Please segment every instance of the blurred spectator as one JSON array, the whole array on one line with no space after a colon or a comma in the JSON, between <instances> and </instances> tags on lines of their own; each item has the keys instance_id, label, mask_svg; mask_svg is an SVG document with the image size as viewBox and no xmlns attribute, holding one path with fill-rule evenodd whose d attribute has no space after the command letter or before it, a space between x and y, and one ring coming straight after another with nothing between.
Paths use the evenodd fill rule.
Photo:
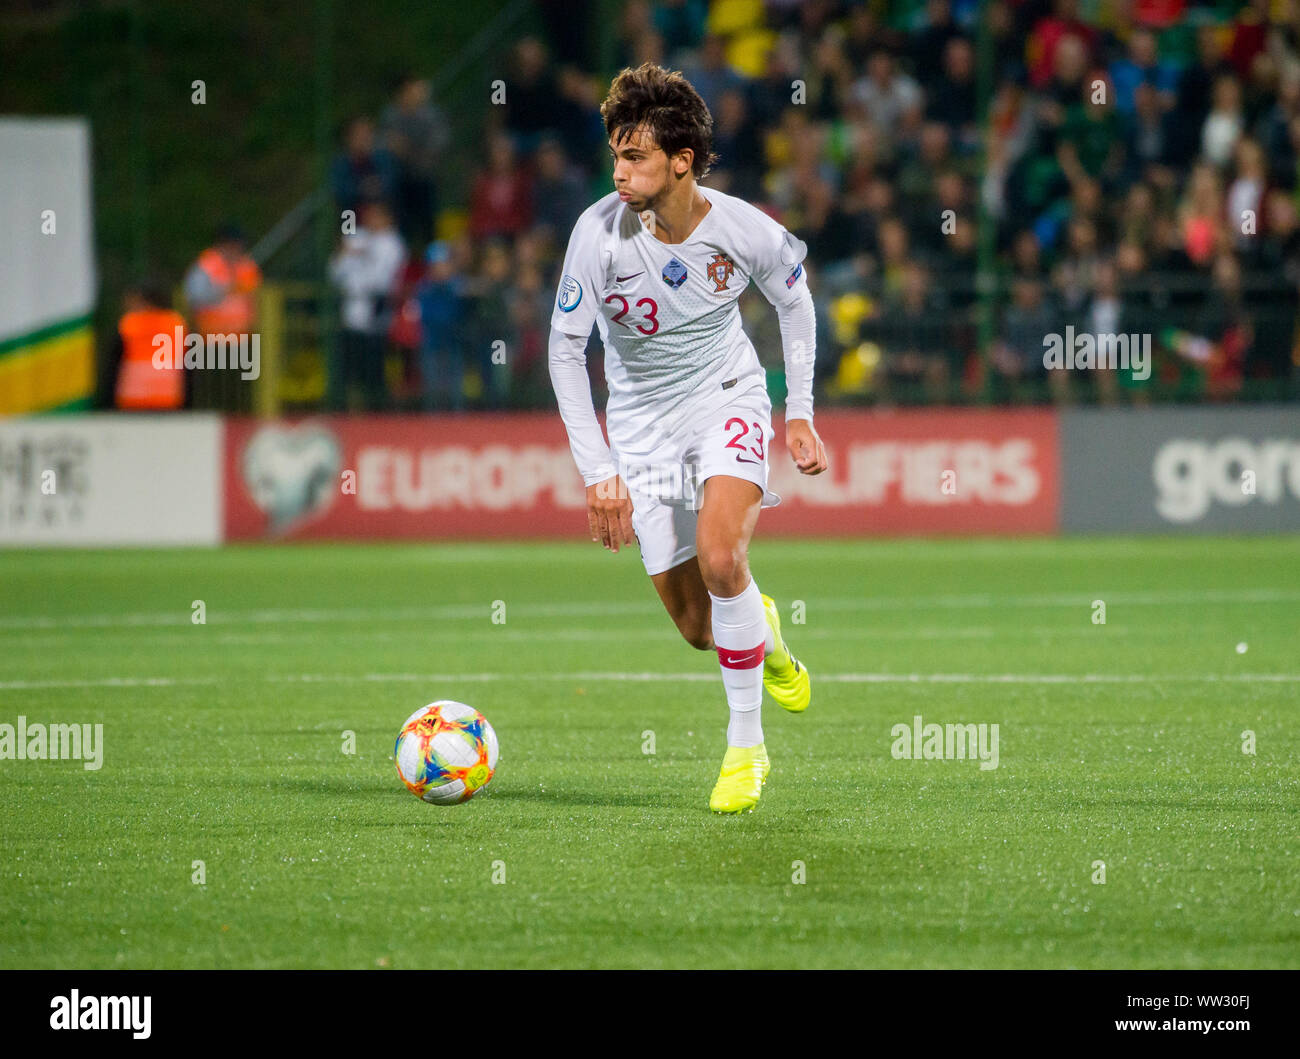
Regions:
<instances>
[{"instance_id":1,"label":"blurred spectator","mask_svg":"<svg viewBox=\"0 0 1300 1059\"><path fill-rule=\"evenodd\" d=\"M387 149L376 144L375 126L371 119L363 116L352 119L344 130L342 151L334 160L331 170L331 186L337 210L350 210L359 215L362 202L382 200L395 209L398 185L398 169L396 161Z\"/></svg>"},{"instance_id":2,"label":"blurred spectator","mask_svg":"<svg viewBox=\"0 0 1300 1059\"><path fill-rule=\"evenodd\" d=\"M854 99L865 107L868 114L887 136L893 138L909 124L919 118L923 105L922 93L915 80L897 69L893 56L887 50L879 49L872 54L868 62L866 76L858 80L853 87Z\"/></svg>"},{"instance_id":3,"label":"blurred spectator","mask_svg":"<svg viewBox=\"0 0 1300 1059\"><path fill-rule=\"evenodd\" d=\"M1126 313L1124 300L1121 295L1118 269L1112 260L1098 261L1093 271L1093 287L1083 320L1081 330L1094 336L1125 335L1135 333L1134 322ZM1130 350L1130 364L1128 368L1098 364L1090 373L1101 403L1112 404L1117 401L1119 390L1118 376L1125 372L1132 382L1140 383L1136 376Z\"/></svg>"},{"instance_id":4,"label":"blurred spectator","mask_svg":"<svg viewBox=\"0 0 1300 1059\"><path fill-rule=\"evenodd\" d=\"M1244 364L1253 341L1253 328L1245 309L1241 270L1232 254L1220 254L1213 263L1211 294L1202 307L1191 334L1179 333L1170 344L1185 359L1184 386L1193 392L1217 400L1233 396L1242 386Z\"/></svg>"},{"instance_id":5,"label":"blurred spectator","mask_svg":"<svg viewBox=\"0 0 1300 1059\"><path fill-rule=\"evenodd\" d=\"M948 305L956 312L952 327L959 338L958 349L969 349L974 336L969 311L977 301L976 277L978 273L978 251L975 220L968 216L958 217L951 235L946 238L944 252L935 268L936 286L945 293Z\"/></svg>"},{"instance_id":6,"label":"blurred spectator","mask_svg":"<svg viewBox=\"0 0 1300 1059\"><path fill-rule=\"evenodd\" d=\"M1027 79L1025 50L1022 37L1019 33L1012 4L1017 3L1017 10L1029 8L1028 4L1019 4L1017 0L989 0L980 10L990 35L994 56L994 70L996 76L1006 79L1004 83L1026 84Z\"/></svg>"},{"instance_id":7,"label":"blurred spectator","mask_svg":"<svg viewBox=\"0 0 1300 1059\"><path fill-rule=\"evenodd\" d=\"M400 407L406 407L414 397L417 401L422 389L420 370L420 354L422 339L420 309L416 293L425 276L427 267L423 255L411 253L407 256L397 278L393 298L393 312L387 337L390 350L401 356L401 379L394 388L395 403Z\"/></svg>"},{"instance_id":8,"label":"blurred spectator","mask_svg":"<svg viewBox=\"0 0 1300 1059\"><path fill-rule=\"evenodd\" d=\"M806 80L809 102L818 121L838 121L843 116L849 101L854 74L852 64L845 49L843 31L837 26L833 26L820 35L813 51L812 67Z\"/></svg>"},{"instance_id":9,"label":"blurred spectator","mask_svg":"<svg viewBox=\"0 0 1300 1059\"><path fill-rule=\"evenodd\" d=\"M482 390L482 405L497 410L503 407L509 386L510 356L518 350L508 304L508 291L511 284L514 265L509 244L499 239L490 239L482 246L480 270L465 284L470 300L467 334L467 359L477 372Z\"/></svg>"},{"instance_id":10,"label":"blurred spectator","mask_svg":"<svg viewBox=\"0 0 1300 1059\"><path fill-rule=\"evenodd\" d=\"M1258 133L1269 163L1269 182L1287 188L1297 187L1297 144L1292 140L1291 131L1295 116L1300 114L1300 66L1289 64L1279 78L1276 96L1261 116L1258 125Z\"/></svg>"},{"instance_id":11,"label":"blurred spectator","mask_svg":"<svg viewBox=\"0 0 1300 1059\"><path fill-rule=\"evenodd\" d=\"M484 239L494 236L514 236L531 226L533 215L531 178L527 169L518 163L513 142L508 135L494 134L489 138L487 168L476 175L471 191L469 229L474 239Z\"/></svg>"},{"instance_id":12,"label":"blurred spectator","mask_svg":"<svg viewBox=\"0 0 1300 1059\"><path fill-rule=\"evenodd\" d=\"M430 102L430 83L424 78L408 74L399 78L394 87L393 101L384 109L380 123L384 143L396 162L398 175L395 190L397 226L405 240L412 245L423 245L431 238L437 209L437 167L440 157L450 143L450 129L442 112Z\"/></svg>"},{"instance_id":13,"label":"blurred spectator","mask_svg":"<svg viewBox=\"0 0 1300 1059\"><path fill-rule=\"evenodd\" d=\"M722 94L718 111L715 115L714 149L721 159L710 174L710 186L722 187L714 175L726 182L726 192L750 200L760 197L763 162L763 147L756 125L750 118L747 100L742 92L729 89Z\"/></svg>"},{"instance_id":14,"label":"blurred spectator","mask_svg":"<svg viewBox=\"0 0 1300 1059\"><path fill-rule=\"evenodd\" d=\"M543 129L554 129L556 100L558 96L556 81L544 43L534 37L525 37L516 44L512 57L511 76L507 79L504 113L505 128L512 134L512 140L523 154L530 156Z\"/></svg>"},{"instance_id":15,"label":"blurred spectator","mask_svg":"<svg viewBox=\"0 0 1300 1059\"><path fill-rule=\"evenodd\" d=\"M1212 25L1201 25L1196 34L1197 55L1194 63L1182 72L1176 102L1180 129L1184 132L1176 155L1180 163L1189 163L1201 146L1202 129L1210 109L1215 85L1223 76L1232 76L1233 70L1224 58L1218 28Z\"/></svg>"},{"instance_id":16,"label":"blurred spectator","mask_svg":"<svg viewBox=\"0 0 1300 1059\"><path fill-rule=\"evenodd\" d=\"M1199 164L1193 169L1179 212L1183 248L1189 260L1197 266L1208 265L1220 244L1224 228L1223 199L1219 177L1214 168L1207 164Z\"/></svg>"},{"instance_id":17,"label":"blurred spectator","mask_svg":"<svg viewBox=\"0 0 1300 1059\"><path fill-rule=\"evenodd\" d=\"M833 267L851 256L856 247L853 222L843 211L840 199L831 185L821 178L812 176L803 187L802 218L791 230L807 243L809 254Z\"/></svg>"},{"instance_id":18,"label":"blurred spectator","mask_svg":"<svg viewBox=\"0 0 1300 1059\"><path fill-rule=\"evenodd\" d=\"M1011 275L1018 279L1035 279L1043 275L1043 264L1040 244L1033 229L1023 229L1018 232L1012 245L1011 260Z\"/></svg>"},{"instance_id":19,"label":"blurred spectator","mask_svg":"<svg viewBox=\"0 0 1300 1059\"><path fill-rule=\"evenodd\" d=\"M1065 252L1053 271L1052 278L1058 302L1064 313L1064 322L1081 326L1080 320L1084 307L1094 288L1100 260L1096 228L1092 221L1083 217L1075 217L1068 223Z\"/></svg>"},{"instance_id":20,"label":"blurred spectator","mask_svg":"<svg viewBox=\"0 0 1300 1059\"><path fill-rule=\"evenodd\" d=\"M1255 61L1265 50L1270 16L1270 0L1245 0L1232 25L1231 40L1227 56L1228 61L1243 79L1248 77Z\"/></svg>"},{"instance_id":21,"label":"blurred spectator","mask_svg":"<svg viewBox=\"0 0 1300 1059\"><path fill-rule=\"evenodd\" d=\"M1150 83L1142 82L1135 87L1133 107L1124 124L1125 182L1149 179L1166 186L1172 182L1173 174L1169 170L1175 159L1175 146L1177 142L1176 114L1163 108L1157 91Z\"/></svg>"},{"instance_id":22,"label":"blurred spectator","mask_svg":"<svg viewBox=\"0 0 1300 1059\"><path fill-rule=\"evenodd\" d=\"M875 326L869 329L883 350L885 370L882 391L885 397L920 396L930 403L944 403L951 398L949 388L954 375L960 375L954 360L945 311L932 291L928 271L917 262L909 262L903 266L900 290L889 299Z\"/></svg>"},{"instance_id":23,"label":"blurred spectator","mask_svg":"<svg viewBox=\"0 0 1300 1059\"><path fill-rule=\"evenodd\" d=\"M1139 245L1147 244L1151 239L1153 224L1158 212L1158 207L1152 185L1141 183L1134 183L1130 187L1121 209L1118 228L1120 240L1135 242Z\"/></svg>"},{"instance_id":24,"label":"blurred spectator","mask_svg":"<svg viewBox=\"0 0 1300 1059\"><path fill-rule=\"evenodd\" d=\"M642 39L646 34L655 33L653 22L653 10L649 0L628 0L622 6L616 35L615 54L615 63L618 68L629 67L634 68L638 65L636 58L642 47Z\"/></svg>"},{"instance_id":25,"label":"blurred spectator","mask_svg":"<svg viewBox=\"0 0 1300 1059\"><path fill-rule=\"evenodd\" d=\"M729 65L726 59L726 43L724 38L715 34L709 34L704 37L696 59L683 65L682 73L696 89L714 115L721 109L721 100L724 93L730 91L746 91L743 77Z\"/></svg>"},{"instance_id":26,"label":"blurred spectator","mask_svg":"<svg viewBox=\"0 0 1300 1059\"><path fill-rule=\"evenodd\" d=\"M943 54L941 72L935 77L928 96L927 118L945 124L953 140L970 149L976 148L978 141L977 114L977 87L975 81L975 59L972 44L963 37L953 36L947 42Z\"/></svg>"},{"instance_id":27,"label":"blurred spectator","mask_svg":"<svg viewBox=\"0 0 1300 1059\"><path fill-rule=\"evenodd\" d=\"M361 223L354 234L342 236L340 247L331 260L330 274L341 295L341 344L344 384L350 403L352 383L360 386L361 408L370 411L386 410L390 401L385 375L386 338L392 318L397 281L406 255L405 247L395 228L391 210L385 201L373 201L361 206Z\"/></svg>"},{"instance_id":28,"label":"blurred spectator","mask_svg":"<svg viewBox=\"0 0 1300 1059\"><path fill-rule=\"evenodd\" d=\"M464 408L465 326L466 303L463 278L458 275L451 248L446 242L439 241L429 246L425 258L427 269L425 277L416 290L421 326L420 364L421 368L421 407L428 412L443 409L458 411Z\"/></svg>"},{"instance_id":29,"label":"blurred spectator","mask_svg":"<svg viewBox=\"0 0 1300 1059\"><path fill-rule=\"evenodd\" d=\"M1266 166L1262 150L1257 142L1251 139L1240 139L1235 149L1235 176L1228 188L1226 199L1226 222L1228 231L1232 233L1238 250L1247 250L1259 242L1259 233L1263 223L1263 201L1267 183Z\"/></svg>"},{"instance_id":30,"label":"blurred spectator","mask_svg":"<svg viewBox=\"0 0 1300 1059\"><path fill-rule=\"evenodd\" d=\"M260 269L247 252L245 235L239 225L227 224L218 231L213 245L202 252L187 273L184 284L185 295L198 331L205 334L248 333L256 329L257 321L256 293L263 281Z\"/></svg>"},{"instance_id":31,"label":"blurred spectator","mask_svg":"<svg viewBox=\"0 0 1300 1059\"><path fill-rule=\"evenodd\" d=\"M536 178L533 188L533 198L536 204L532 220L534 225L544 228L548 239L557 247L564 246L576 220L589 204L586 184L581 175L571 164L559 139L551 134L540 139L535 159Z\"/></svg>"},{"instance_id":32,"label":"blurred spectator","mask_svg":"<svg viewBox=\"0 0 1300 1059\"><path fill-rule=\"evenodd\" d=\"M1204 157L1220 168L1225 167L1231 159L1245 126L1245 117L1242 104L1241 86L1234 76L1226 75L1215 81L1212 98L1212 107L1204 122L1201 135L1201 147Z\"/></svg>"},{"instance_id":33,"label":"blurred spectator","mask_svg":"<svg viewBox=\"0 0 1300 1059\"><path fill-rule=\"evenodd\" d=\"M1280 276L1286 285L1292 288L1300 287L1300 212L1295 201L1282 189L1273 189L1266 195L1263 227L1266 238L1257 238L1251 241L1249 249L1258 270L1266 274Z\"/></svg>"},{"instance_id":34,"label":"blurred spectator","mask_svg":"<svg viewBox=\"0 0 1300 1059\"><path fill-rule=\"evenodd\" d=\"M603 165L607 138L599 109L600 97L593 78L572 67L562 67L558 76L558 92L553 108L552 127L570 160L590 174ZM538 143L547 136L543 133L538 136Z\"/></svg>"},{"instance_id":35,"label":"blurred spectator","mask_svg":"<svg viewBox=\"0 0 1300 1059\"><path fill-rule=\"evenodd\" d=\"M1096 178L1107 186L1112 186L1120 175L1123 165L1123 142L1118 115L1113 107L1093 102L1092 87L1088 85L1068 109L1065 120L1060 130L1057 148L1057 159L1071 187L1089 178Z\"/></svg>"},{"instance_id":36,"label":"blurred spectator","mask_svg":"<svg viewBox=\"0 0 1300 1059\"><path fill-rule=\"evenodd\" d=\"M797 110L805 120L811 122L815 116L807 105L799 105L792 102L792 81L804 77L805 70L797 39L788 35L779 38L767 52L762 76L746 84L735 71L728 71L738 79L735 83L721 85L715 91L715 98L728 88L735 88L746 91L753 117L760 125L770 128L785 122L791 110ZM776 161L769 156L769 162Z\"/></svg>"},{"instance_id":37,"label":"blurred spectator","mask_svg":"<svg viewBox=\"0 0 1300 1059\"><path fill-rule=\"evenodd\" d=\"M553 302L553 292L544 281L541 269L535 265L521 263L516 272L515 280L507 293L508 317L514 340L510 363L510 404L515 407L534 408L549 405L553 399L546 354L549 331L549 317Z\"/></svg>"},{"instance_id":38,"label":"blurred spectator","mask_svg":"<svg viewBox=\"0 0 1300 1059\"><path fill-rule=\"evenodd\" d=\"M877 13L870 4L855 4L850 10L846 29L845 50L851 66L858 70L864 69L872 52L882 46L892 48L899 46L901 42L893 31L881 24Z\"/></svg>"},{"instance_id":39,"label":"blurred spectator","mask_svg":"<svg viewBox=\"0 0 1300 1059\"><path fill-rule=\"evenodd\" d=\"M665 62L665 51L662 37L655 29L647 29L635 38L631 52L631 57L627 65L635 68L647 63L663 66Z\"/></svg>"},{"instance_id":40,"label":"blurred spectator","mask_svg":"<svg viewBox=\"0 0 1300 1059\"><path fill-rule=\"evenodd\" d=\"M1141 243L1121 240L1114 258L1115 274L1122 300L1121 315L1124 333L1158 335L1158 321L1166 314L1154 308L1163 296L1153 285L1147 270L1148 257ZM1136 378L1134 374L1120 372L1118 379L1121 388L1134 403L1146 403L1156 380L1154 374L1143 380Z\"/></svg>"},{"instance_id":41,"label":"blurred spectator","mask_svg":"<svg viewBox=\"0 0 1300 1059\"><path fill-rule=\"evenodd\" d=\"M1086 61L1095 40L1095 32L1077 17L1078 0L1053 0L1051 13L1042 17L1035 26L1028 41L1029 69L1030 84L1038 89L1047 85L1057 67L1057 51L1065 41L1074 40L1083 49Z\"/></svg>"},{"instance_id":42,"label":"blurred spectator","mask_svg":"<svg viewBox=\"0 0 1300 1059\"><path fill-rule=\"evenodd\" d=\"M1109 72L1115 95L1115 106L1123 114L1133 114L1137 104L1136 95L1139 86L1146 86L1151 90L1155 104L1161 114L1173 106L1178 77L1176 66L1159 60L1157 36L1150 29L1140 26L1133 30L1129 38L1127 54L1111 63Z\"/></svg>"},{"instance_id":43,"label":"blurred spectator","mask_svg":"<svg viewBox=\"0 0 1300 1059\"><path fill-rule=\"evenodd\" d=\"M1272 189L1265 198L1264 238L1256 238L1249 250L1255 291L1252 303L1255 339L1245 366L1248 378L1275 381L1287 379L1292 373L1294 350L1300 351L1297 315L1300 310L1300 217L1295 200L1282 189Z\"/></svg>"},{"instance_id":44,"label":"blurred spectator","mask_svg":"<svg viewBox=\"0 0 1300 1059\"><path fill-rule=\"evenodd\" d=\"M954 40L961 40L961 33L953 19L950 0L926 0L922 28L913 31L908 49L914 73L919 82L928 90L936 83L943 68L948 65L949 47Z\"/></svg>"},{"instance_id":45,"label":"blurred spectator","mask_svg":"<svg viewBox=\"0 0 1300 1059\"><path fill-rule=\"evenodd\" d=\"M910 265L910 240L906 226L896 218L890 217L883 220L877 229L878 257L876 291L883 298L900 295L903 288L906 268Z\"/></svg>"},{"instance_id":46,"label":"blurred spectator","mask_svg":"<svg viewBox=\"0 0 1300 1059\"><path fill-rule=\"evenodd\" d=\"M1012 305L1005 311L999 337L994 341L990 353L994 392L999 399L1032 399L1034 387L1042 384L1049 374L1044 365L1044 338L1062 330L1059 318L1048 303L1043 284L1038 279L1022 278L1012 282ZM1053 392L1058 398L1064 396L1066 379L1063 371L1051 372Z\"/></svg>"},{"instance_id":47,"label":"blurred spectator","mask_svg":"<svg viewBox=\"0 0 1300 1059\"><path fill-rule=\"evenodd\" d=\"M154 364L155 353L161 348L170 349L174 358L183 357L184 349L175 349L175 335L185 335L186 327L183 317L171 308L171 300L163 286L155 282L147 282L128 289L124 299L125 312L119 321L116 341L110 357L115 363L113 374L115 378L114 405L118 410L157 412L179 410L186 405L187 392L183 360L175 359L161 366ZM166 346L157 342L158 336L166 336Z\"/></svg>"}]
</instances>

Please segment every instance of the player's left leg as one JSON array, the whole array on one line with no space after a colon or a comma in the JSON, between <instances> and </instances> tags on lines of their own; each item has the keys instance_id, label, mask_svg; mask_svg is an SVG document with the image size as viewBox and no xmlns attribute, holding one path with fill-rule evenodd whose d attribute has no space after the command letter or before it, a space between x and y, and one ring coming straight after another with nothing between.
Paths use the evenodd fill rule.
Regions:
<instances>
[{"instance_id":1,"label":"player's left leg","mask_svg":"<svg viewBox=\"0 0 1300 1059\"><path fill-rule=\"evenodd\" d=\"M697 557L693 555L669 569L652 575L651 580L665 608L684 639L692 646L701 651L713 651L715 647L711 634L710 597L702 578Z\"/></svg>"},{"instance_id":2,"label":"player's left leg","mask_svg":"<svg viewBox=\"0 0 1300 1059\"><path fill-rule=\"evenodd\" d=\"M740 812L756 806L769 768L761 724L764 657L776 644L768 626L762 598L748 568L747 551L761 508L763 490L758 484L735 476L714 474L704 482L696 536L696 546L700 572L710 597L712 631L730 712L727 734L728 747L717 783L710 798L710 808L718 812Z\"/></svg>"}]
</instances>

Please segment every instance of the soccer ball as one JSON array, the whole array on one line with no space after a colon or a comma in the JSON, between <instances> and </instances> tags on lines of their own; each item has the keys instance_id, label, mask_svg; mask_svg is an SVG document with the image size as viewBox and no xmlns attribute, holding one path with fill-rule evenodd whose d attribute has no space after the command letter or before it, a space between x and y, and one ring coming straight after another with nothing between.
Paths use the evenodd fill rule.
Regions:
<instances>
[{"instance_id":1,"label":"soccer ball","mask_svg":"<svg viewBox=\"0 0 1300 1059\"><path fill-rule=\"evenodd\" d=\"M408 790L426 802L437 804L454 804L466 801L490 782L495 770L499 753L497 736L485 717L472 707L452 700L439 700L421 708L410 716L400 730L395 747L395 762L398 773Z\"/></svg>"}]
</instances>

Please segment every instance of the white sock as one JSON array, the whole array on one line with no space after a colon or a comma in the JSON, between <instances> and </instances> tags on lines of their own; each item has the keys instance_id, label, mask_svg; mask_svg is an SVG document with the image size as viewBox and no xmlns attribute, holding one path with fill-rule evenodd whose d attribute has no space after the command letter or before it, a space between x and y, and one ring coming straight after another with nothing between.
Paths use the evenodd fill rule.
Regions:
<instances>
[{"instance_id":1,"label":"white sock","mask_svg":"<svg viewBox=\"0 0 1300 1059\"><path fill-rule=\"evenodd\" d=\"M761 710L763 683L763 661L771 635L767 627L761 597L752 577L746 588L736 597L722 598L710 593L712 630L730 713L727 738L728 747L753 747L762 743Z\"/></svg>"}]
</instances>

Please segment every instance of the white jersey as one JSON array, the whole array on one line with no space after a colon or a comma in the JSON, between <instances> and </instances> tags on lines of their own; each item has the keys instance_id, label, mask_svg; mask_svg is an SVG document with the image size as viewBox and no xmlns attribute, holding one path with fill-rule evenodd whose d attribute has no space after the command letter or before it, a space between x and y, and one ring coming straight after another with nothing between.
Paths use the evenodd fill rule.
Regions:
<instances>
[{"instance_id":1,"label":"white jersey","mask_svg":"<svg viewBox=\"0 0 1300 1059\"><path fill-rule=\"evenodd\" d=\"M647 451L678 423L725 401L733 391L765 375L754 347L742 327L738 301L751 279L778 310L807 296L803 261L807 248L776 221L746 201L713 189L699 187L712 206L687 239L677 244L662 243L614 191L596 202L580 216L571 234L551 325L560 332L585 339L595 321L605 350L605 373L609 391L606 427L615 450Z\"/></svg>"}]
</instances>

